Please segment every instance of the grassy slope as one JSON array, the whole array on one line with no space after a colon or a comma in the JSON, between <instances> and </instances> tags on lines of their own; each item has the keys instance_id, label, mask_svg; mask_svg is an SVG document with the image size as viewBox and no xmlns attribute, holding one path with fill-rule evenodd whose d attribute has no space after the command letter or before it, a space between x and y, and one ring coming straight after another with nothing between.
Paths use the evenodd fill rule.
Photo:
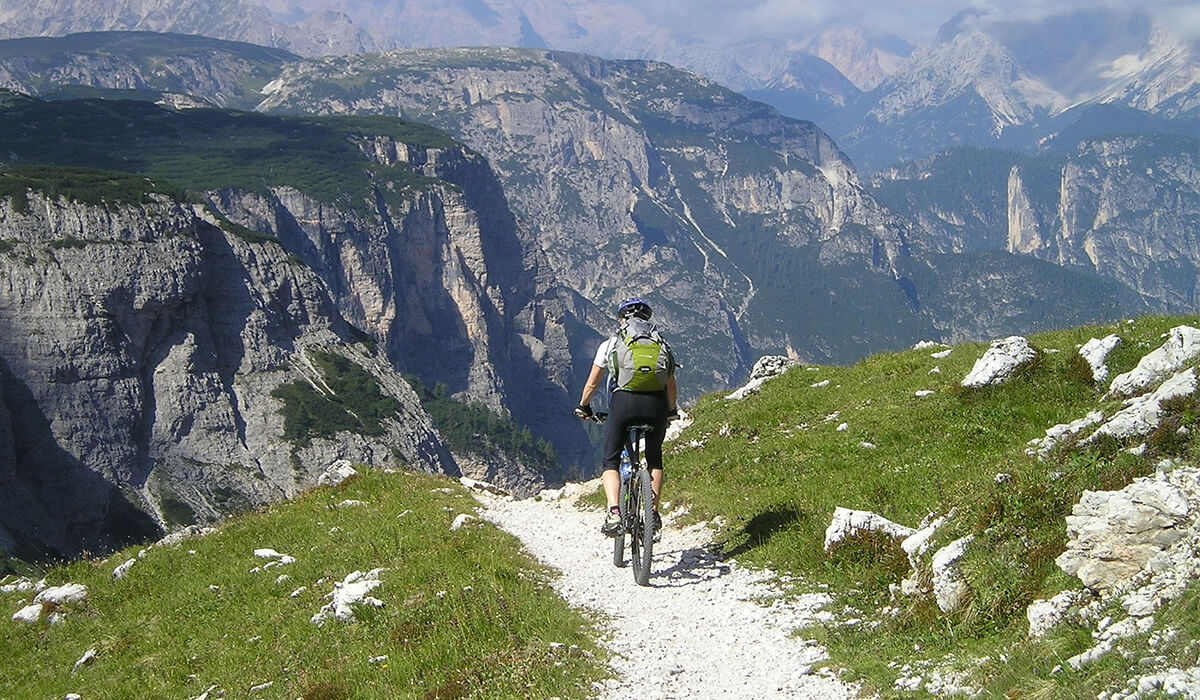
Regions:
<instances>
[{"instance_id":1,"label":"grassy slope","mask_svg":"<svg viewBox=\"0 0 1200 700\"><path fill-rule=\"evenodd\" d=\"M74 691L86 697L196 697L214 683L234 697L244 697L252 685L275 681L263 698L580 696L599 673L589 623L562 603L546 585L547 574L518 552L516 540L479 521L453 532L448 528L457 514L471 511L474 501L451 480L407 473L369 472L333 489L319 488L298 499L228 523L216 533L173 546L150 549L122 581L112 580L111 569L137 552L131 549L101 561L79 562L47 572L48 583L79 582L88 586L90 599L59 625L19 625L6 619L29 594L0 594L6 616L0 623L0 698L59 697ZM360 621L350 624L331 621L320 629L309 622L334 584L352 571L384 567L383 584L372 592L386 607L360 609ZM249 573L266 562L251 553L264 546L295 557L296 564ZM92 647L99 656L72 676L72 664ZM344 499L364 500L365 505L337 508ZM293 599L289 594L303 585L308 589ZM371 658L386 655L388 661L371 664ZM291 578L276 584L281 573Z\"/></svg>"},{"instance_id":2,"label":"grassy slope","mask_svg":"<svg viewBox=\"0 0 1200 700\"><path fill-rule=\"evenodd\" d=\"M1068 630L1040 646L1015 646L1025 635L1025 607L1034 599L1079 586L1052 563L1066 542L1064 519L1084 489L1118 489L1136 476L1152 472L1157 459L1170 454L1193 455L1189 441L1154 435L1148 455L1136 458L1111 445L1085 453L1064 451L1045 464L1024 456L1025 443L1055 424L1079 418L1102 402L1075 348L1089 339L1117 332L1127 341L1108 358L1113 375L1131 369L1140 357L1161 344L1161 334L1175 325L1200 322L1200 318L1144 318L1135 322L1032 335L1033 346L1046 350L1037 364L1003 387L968 392L958 386L987 345L960 345L940 361L930 349L872 356L852 367L798 368L767 383L758 394L739 402L710 395L694 409L695 423L681 437L670 458L668 500L689 504L698 518L723 517L722 547L742 560L793 573L810 585L825 584L844 593L838 602L853 609L843 617L879 618L877 610L889 605L901 608L896 618L882 618L881 628L833 628L827 638L836 664L845 665L875 688L887 691L898 674L888 663L904 664L916 657L936 659L946 654L981 655L1004 652L1026 660L1024 667L996 662L978 672L975 681L998 693L1049 683L1057 692L1076 687L1091 695L1122 676L1124 660L1106 662L1084 674L1062 674L1052 681L1034 679L1093 643L1088 633ZM899 548L865 540L825 555L823 535L836 506L874 511L915 528L927 514L959 509L953 525L938 534L940 544L973 532L978 537L963 564L973 590L965 610L946 618L926 599L893 601L887 588L908 573L908 564ZM1180 406L1174 421L1187 425L1195 421L1195 406ZM1012 475L1006 484L995 483L999 472ZM922 389L936 393L917 398Z\"/></svg>"}]
</instances>

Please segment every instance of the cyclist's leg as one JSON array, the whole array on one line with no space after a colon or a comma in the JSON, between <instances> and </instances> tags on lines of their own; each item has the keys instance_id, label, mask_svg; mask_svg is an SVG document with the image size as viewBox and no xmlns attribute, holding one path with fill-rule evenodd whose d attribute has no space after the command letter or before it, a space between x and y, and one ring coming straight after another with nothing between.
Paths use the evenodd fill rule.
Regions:
<instances>
[{"instance_id":1,"label":"cyclist's leg","mask_svg":"<svg viewBox=\"0 0 1200 700\"><path fill-rule=\"evenodd\" d=\"M668 422L666 417L667 411L667 402L664 394L651 394L642 396L640 411L642 420L654 426L653 431L646 436L644 450L646 462L651 472L655 511L657 512L664 479L663 472L663 452L662 447Z\"/></svg>"},{"instance_id":2,"label":"cyclist's leg","mask_svg":"<svg viewBox=\"0 0 1200 700\"><path fill-rule=\"evenodd\" d=\"M619 473L620 458L626 437L626 425L630 407L629 392L613 392L610 404L610 412L604 426L602 461L602 480L608 507L617 506L620 480Z\"/></svg>"},{"instance_id":3,"label":"cyclist's leg","mask_svg":"<svg viewBox=\"0 0 1200 700\"><path fill-rule=\"evenodd\" d=\"M619 468L621 452L624 446L626 432L624 427L631 405L627 397L621 395L629 392L614 392L610 402L610 413L605 425L603 447L602 470L602 481L607 505L604 524L601 529L602 533L611 536L616 536L621 526L618 504L620 493L620 481Z\"/></svg>"}]
</instances>

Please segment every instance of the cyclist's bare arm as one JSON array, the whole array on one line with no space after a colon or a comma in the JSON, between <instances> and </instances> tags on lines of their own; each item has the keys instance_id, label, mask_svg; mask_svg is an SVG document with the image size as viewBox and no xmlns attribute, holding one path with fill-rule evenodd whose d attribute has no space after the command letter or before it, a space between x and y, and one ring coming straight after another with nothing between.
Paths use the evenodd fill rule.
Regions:
<instances>
[{"instance_id":1,"label":"cyclist's bare arm","mask_svg":"<svg viewBox=\"0 0 1200 700\"><path fill-rule=\"evenodd\" d=\"M588 406L596 391L600 386L606 371L605 367L596 365L592 365L588 378L584 386L579 403L580 406Z\"/></svg>"}]
</instances>

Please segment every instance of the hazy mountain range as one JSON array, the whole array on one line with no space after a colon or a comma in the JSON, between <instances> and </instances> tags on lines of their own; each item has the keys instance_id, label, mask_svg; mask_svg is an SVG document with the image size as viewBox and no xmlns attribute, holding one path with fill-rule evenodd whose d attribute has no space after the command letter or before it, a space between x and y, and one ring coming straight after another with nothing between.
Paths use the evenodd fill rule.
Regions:
<instances>
[{"instance_id":1,"label":"hazy mountain range","mask_svg":"<svg viewBox=\"0 0 1200 700\"><path fill-rule=\"evenodd\" d=\"M406 47L502 46L562 49L606 57L659 60L693 71L780 109L789 116L813 121L833 136L860 170L873 171L894 161L925 157L948 145L1001 146L1034 152L1058 127L1057 119L1090 104L1129 106L1151 114L1194 121L1200 100L1200 61L1196 40L1151 15L1152 3L1139 10L1095 8L1006 18L973 10L950 16L933 36L909 39L881 31L864 17L857 23L801 22L794 16L772 28L767 9L738 11L705 6L681 13L668 6L587 0L410 0L392 3L345 0L125 0L101 3L72 0L0 1L0 37L53 36L82 31L143 30L198 34L282 48L304 56L352 54Z\"/></svg>"}]
</instances>

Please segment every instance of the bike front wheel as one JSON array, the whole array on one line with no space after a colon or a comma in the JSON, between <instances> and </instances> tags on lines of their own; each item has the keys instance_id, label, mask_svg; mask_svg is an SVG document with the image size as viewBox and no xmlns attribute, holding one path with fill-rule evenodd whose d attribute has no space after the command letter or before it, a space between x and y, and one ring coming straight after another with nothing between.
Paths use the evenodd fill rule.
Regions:
<instances>
[{"instance_id":1,"label":"bike front wheel","mask_svg":"<svg viewBox=\"0 0 1200 700\"><path fill-rule=\"evenodd\" d=\"M653 552L654 504L650 473L645 469L639 469L634 476L634 482L631 487L636 495L634 509L634 524L631 534L630 550L633 572L636 583L643 586L649 585L649 581Z\"/></svg>"}]
</instances>

